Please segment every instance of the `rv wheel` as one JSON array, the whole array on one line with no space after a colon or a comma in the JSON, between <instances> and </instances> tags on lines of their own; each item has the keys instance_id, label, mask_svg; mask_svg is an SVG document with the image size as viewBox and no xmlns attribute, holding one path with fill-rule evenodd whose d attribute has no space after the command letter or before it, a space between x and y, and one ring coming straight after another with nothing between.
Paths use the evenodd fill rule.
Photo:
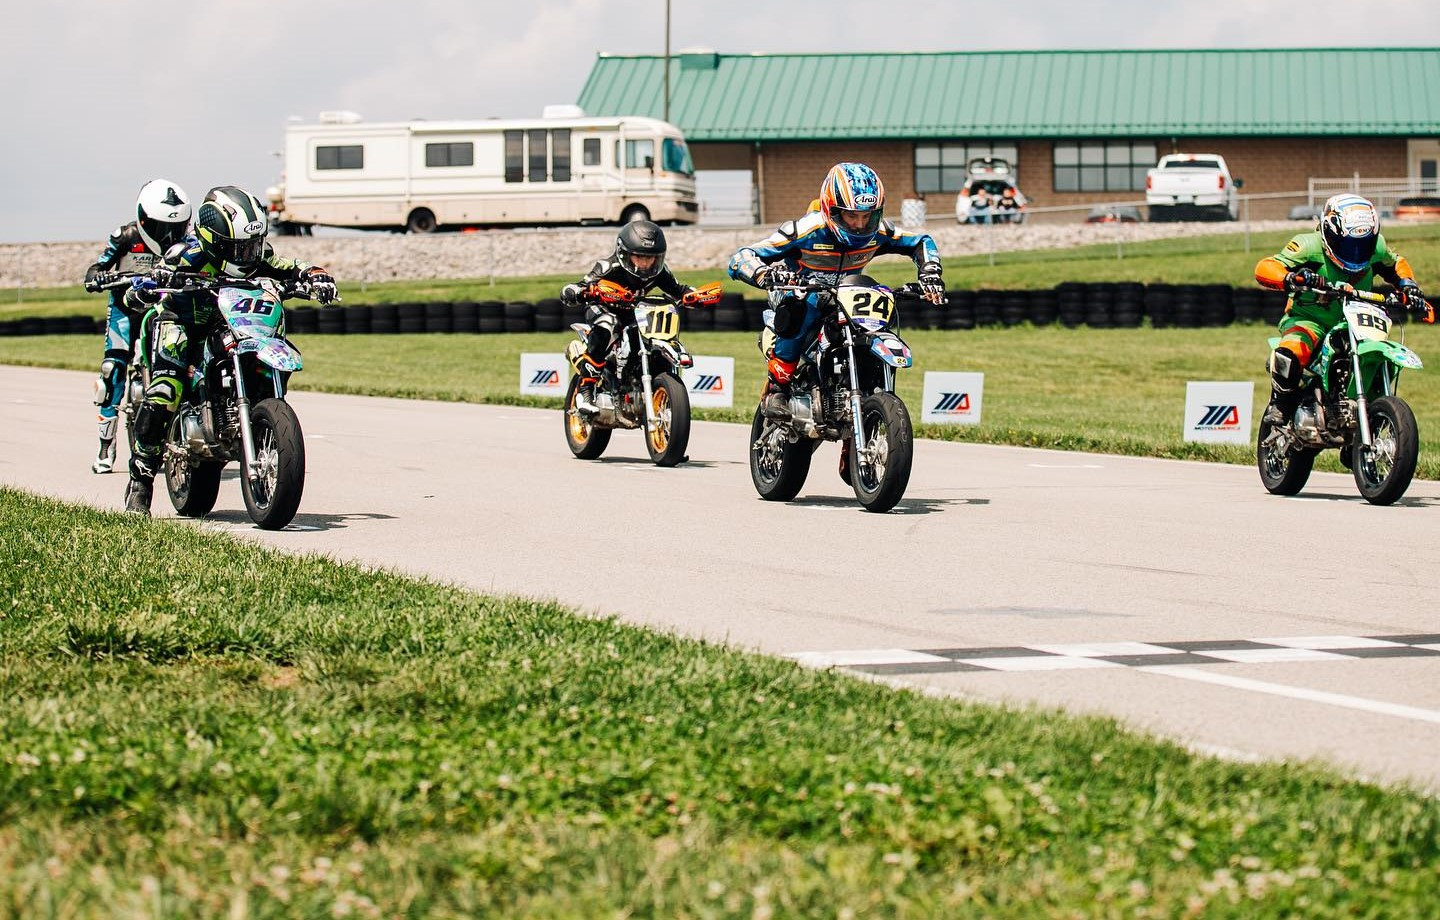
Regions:
<instances>
[{"instance_id":1,"label":"rv wheel","mask_svg":"<svg viewBox=\"0 0 1440 920\"><path fill-rule=\"evenodd\" d=\"M437 224L435 216L429 209L421 208L410 213L407 221L406 228L409 233L429 233L435 231Z\"/></svg>"}]
</instances>

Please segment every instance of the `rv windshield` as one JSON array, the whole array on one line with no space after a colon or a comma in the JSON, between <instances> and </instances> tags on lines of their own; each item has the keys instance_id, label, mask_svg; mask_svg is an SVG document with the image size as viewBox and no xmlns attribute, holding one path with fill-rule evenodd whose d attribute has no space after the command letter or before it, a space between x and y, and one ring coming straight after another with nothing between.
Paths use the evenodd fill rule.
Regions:
<instances>
[{"instance_id":1,"label":"rv windshield","mask_svg":"<svg viewBox=\"0 0 1440 920\"><path fill-rule=\"evenodd\" d=\"M673 172L689 177L694 175L694 166L688 150L683 140L668 137L663 140L662 156L663 167L666 171Z\"/></svg>"}]
</instances>

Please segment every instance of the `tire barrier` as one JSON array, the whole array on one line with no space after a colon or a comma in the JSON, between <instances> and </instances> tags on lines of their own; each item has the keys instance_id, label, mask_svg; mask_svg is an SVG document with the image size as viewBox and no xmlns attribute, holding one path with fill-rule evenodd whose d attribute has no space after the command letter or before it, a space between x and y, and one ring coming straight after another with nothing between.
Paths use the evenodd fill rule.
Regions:
<instances>
[{"instance_id":1,"label":"tire barrier","mask_svg":"<svg viewBox=\"0 0 1440 920\"><path fill-rule=\"evenodd\" d=\"M900 296L897 305L901 328L958 330L1022 325L1100 328L1136 328L1147 322L1156 329L1218 327L1234 323L1275 325L1284 313L1286 295L1256 287L1158 283L1065 282L1047 290L949 290L947 306L935 307L914 296ZM584 307L549 298L536 302L464 301L408 302L328 307L298 306L287 310L287 329L292 335L339 334L565 332L571 323L584 322ZM687 311L683 326L696 331L759 331L767 302L727 291L714 307ZM27 317L0 322L0 336L103 334L105 320L91 316ZM1402 312L1391 314L1396 323L1406 321Z\"/></svg>"}]
</instances>

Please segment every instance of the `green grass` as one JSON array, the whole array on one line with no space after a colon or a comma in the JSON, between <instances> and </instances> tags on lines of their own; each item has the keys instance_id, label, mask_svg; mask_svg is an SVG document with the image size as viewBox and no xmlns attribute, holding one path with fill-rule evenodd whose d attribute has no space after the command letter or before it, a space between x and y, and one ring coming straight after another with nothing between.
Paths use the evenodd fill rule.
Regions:
<instances>
[{"instance_id":1,"label":"green grass","mask_svg":"<svg viewBox=\"0 0 1440 920\"><path fill-rule=\"evenodd\" d=\"M1247 253L1243 234L1233 233L1125 244L1118 250L1113 242L1077 247L1010 252L988 254L943 253L947 282L952 288L1049 288L1063 281L1124 281L1250 285L1256 261L1279 250L1293 232L1254 233ZM340 282L346 304L444 300L493 300L530 302L559 295L559 288L583 274L590 265L577 265L574 275L488 279L403 281L362 284L341 277ZM76 287L0 290L0 321L34 316L105 315L105 298ZM1403 225L1391 223L1385 229L1385 237L1405 254L1423 283L1440 292L1440 224ZM900 257L887 257L876 263L873 274L884 283L897 284L914 279L913 265ZM690 283L726 279L723 264L708 268L676 270L681 280ZM751 297L761 296L755 289L727 280L727 287ZM1095 239L1104 239L1110 228L1091 228ZM670 261L684 265L683 253L675 252Z\"/></svg>"},{"instance_id":2,"label":"green grass","mask_svg":"<svg viewBox=\"0 0 1440 920\"><path fill-rule=\"evenodd\" d=\"M964 370L985 372L984 424L977 426L917 426L923 437L1145 456L1253 463L1249 447L1185 443L1180 435L1187 380L1254 380L1258 414L1270 392L1264 367L1269 326L1234 326L1218 329L1071 330L1058 327L905 332L917 360L916 367L898 375L899 392L918 421L924 370ZM300 336L307 368L293 379L295 388L367 395L558 407L558 401L517 396L520 352L562 350L568 334L512 334L498 335ZM735 409L695 411L698 418L748 423L765 374L753 333L695 332L683 335L693 353L735 357L737 378ZM0 338L0 362L92 370L98 365L99 342L81 336ZM1421 434L1420 478L1440 479L1440 374L1426 370L1404 375L1401 391L1415 411ZM1440 359L1440 329L1413 325L1404 327L1408 343L1433 364ZM1341 472L1336 451L1323 453L1316 468Z\"/></svg>"},{"instance_id":3,"label":"green grass","mask_svg":"<svg viewBox=\"0 0 1440 920\"><path fill-rule=\"evenodd\" d=\"M1440 802L1423 794L1356 783L1317 767L1246 765L1204 759L1101 720L940 700L572 613L548 603L478 596L454 588L275 552L173 523L135 520L0 489L0 825L0 917L608 916L1431 917L1440 876Z\"/></svg>"}]
</instances>

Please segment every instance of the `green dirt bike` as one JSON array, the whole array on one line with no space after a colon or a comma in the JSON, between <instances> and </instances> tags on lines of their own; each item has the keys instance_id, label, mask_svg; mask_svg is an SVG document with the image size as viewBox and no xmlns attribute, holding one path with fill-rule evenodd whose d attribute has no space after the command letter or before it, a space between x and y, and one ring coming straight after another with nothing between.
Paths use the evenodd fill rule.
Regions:
<instances>
[{"instance_id":1,"label":"green dirt bike","mask_svg":"<svg viewBox=\"0 0 1440 920\"><path fill-rule=\"evenodd\" d=\"M197 517L207 514L217 501L223 467L232 460L240 462L242 495L250 518L262 529L277 530L288 525L299 509L305 478L305 445L298 417L285 399L288 379L303 366L299 351L285 336L283 301L293 298L309 299L307 283L176 274L172 285L154 289L160 293L211 291L216 295L218 320L206 334L202 355L166 433L162 461L169 496L178 515ZM137 407L150 373L149 361L135 361L130 402ZM137 341L150 353L158 307L145 314Z\"/></svg>"},{"instance_id":2,"label":"green dirt bike","mask_svg":"<svg viewBox=\"0 0 1440 920\"><path fill-rule=\"evenodd\" d=\"M1400 298L1327 285L1318 289L1343 300L1343 319L1326 333L1319 351L1306 370L1300 386L1305 395L1290 420L1278 426L1262 419L1257 438L1257 464L1263 485L1271 494L1295 495L1304 487L1319 451L1338 447L1343 465L1351 469L1359 492L1367 501L1379 505L1390 505L1402 496L1412 481L1418 458L1418 428L1412 409L1395 393L1401 369L1420 369L1423 363L1413 350L1388 338L1392 322L1384 307L1400 305ZM1271 338L1272 350L1281 339Z\"/></svg>"},{"instance_id":3,"label":"green dirt bike","mask_svg":"<svg viewBox=\"0 0 1440 920\"><path fill-rule=\"evenodd\" d=\"M913 427L907 408L894 391L895 372L914 363L909 348L891 328L896 318L895 293L864 275L850 275L833 282L772 288L772 304L787 296L799 299L814 295L823 318L818 333L803 353L790 383L790 398L784 411L767 414L763 398L753 417L749 452L752 481L759 496L767 501L790 501L799 493L808 475L813 453L823 441L839 441L842 449L842 477L852 488L857 500L867 512L888 512L902 499L910 477L913 454ZM773 310L766 312L766 325L758 344L763 355L769 352L775 340ZM907 285L897 293L919 295L919 286Z\"/></svg>"}]
</instances>

